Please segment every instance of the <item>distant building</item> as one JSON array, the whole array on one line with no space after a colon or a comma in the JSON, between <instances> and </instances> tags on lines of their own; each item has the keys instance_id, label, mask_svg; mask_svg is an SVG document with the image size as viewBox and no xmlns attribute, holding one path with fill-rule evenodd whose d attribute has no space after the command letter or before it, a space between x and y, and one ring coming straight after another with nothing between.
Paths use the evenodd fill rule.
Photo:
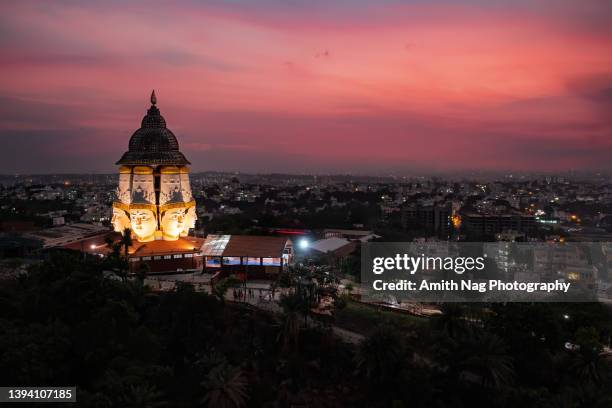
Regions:
<instances>
[{"instance_id":1,"label":"distant building","mask_svg":"<svg viewBox=\"0 0 612 408\"><path fill-rule=\"evenodd\" d=\"M452 204L450 202L442 205L435 203L425 205L417 203L405 205L401 211L401 219L402 225L405 230L412 228L423 229L437 236L446 237L450 235L451 229Z\"/></svg>"},{"instance_id":2,"label":"distant building","mask_svg":"<svg viewBox=\"0 0 612 408\"><path fill-rule=\"evenodd\" d=\"M343 238L350 241L357 241L366 242L379 236L368 230L337 229L324 229L323 234L324 238L333 238L331 237Z\"/></svg>"},{"instance_id":3,"label":"distant building","mask_svg":"<svg viewBox=\"0 0 612 408\"><path fill-rule=\"evenodd\" d=\"M312 233L312 231L308 229L294 228L282 228L272 227L267 229L268 232L275 235L286 236L304 236L308 235Z\"/></svg>"},{"instance_id":4,"label":"distant building","mask_svg":"<svg viewBox=\"0 0 612 408\"><path fill-rule=\"evenodd\" d=\"M534 249L533 256L533 268L536 274L546 277L546 280L555 279L563 279L568 281L585 285L591 287L597 278L597 270L589 258L587 249L574 246L558 246L554 247L546 246L539 246Z\"/></svg>"},{"instance_id":5,"label":"distant building","mask_svg":"<svg viewBox=\"0 0 612 408\"><path fill-rule=\"evenodd\" d=\"M612 215L608 215L606 214L601 217L597 224L598 227L603 229L607 231L608 232L612 232Z\"/></svg>"},{"instance_id":6,"label":"distant building","mask_svg":"<svg viewBox=\"0 0 612 408\"><path fill-rule=\"evenodd\" d=\"M515 231L528 235L534 233L537 229L536 221L534 216L518 213L484 214L469 212L461 215L462 225L468 234L480 236L498 234L508 231Z\"/></svg>"}]
</instances>

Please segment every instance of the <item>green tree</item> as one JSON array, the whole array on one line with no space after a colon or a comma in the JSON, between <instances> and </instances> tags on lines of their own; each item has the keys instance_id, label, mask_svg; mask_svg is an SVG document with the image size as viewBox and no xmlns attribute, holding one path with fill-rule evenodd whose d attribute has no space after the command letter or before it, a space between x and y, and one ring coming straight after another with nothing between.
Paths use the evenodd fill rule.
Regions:
<instances>
[{"instance_id":1,"label":"green tree","mask_svg":"<svg viewBox=\"0 0 612 408\"><path fill-rule=\"evenodd\" d=\"M511 357L507 355L508 350L503 340L496 335L483 330L473 330L461 337L456 343L456 347L453 352L454 358L452 364L451 371L455 372L461 381L476 383L484 387L494 388L498 389L512 383L514 371Z\"/></svg>"},{"instance_id":2,"label":"green tree","mask_svg":"<svg viewBox=\"0 0 612 408\"><path fill-rule=\"evenodd\" d=\"M129 228L125 228L122 233L121 239L119 242L120 246L123 247L124 253L123 270L121 275L124 282L126 282L129 268L129 248L133 243L131 235L131 231Z\"/></svg>"},{"instance_id":3,"label":"green tree","mask_svg":"<svg viewBox=\"0 0 612 408\"><path fill-rule=\"evenodd\" d=\"M121 242L120 240L122 247L123 245L124 252L124 256L126 260L126 262L128 261L129 253L129 248L133 243L132 237L131 234L131 229L129 228L125 228L122 233Z\"/></svg>"},{"instance_id":4,"label":"green tree","mask_svg":"<svg viewBox=\"0 0 612 408\"><path fill-rule=\"evenodd\" d=\"M222 302L225 302L225 296L227 292L230 288L235 286L241 282L240 280L234 277L229 277L221 279L212 286L212 292L214 296Z\"/></svg>"},{"instance_id":5,"label":"green tree","mask_svg":"<svg viewBox=\"0 0 612 408\"><path fill-rule=\"evenodd\" d=\"M248 383L241 369L233 367L227 364L221 364L211 369L206 378L202 383L206 393L202 401L207 406L213 408L240 408L245 406L248 399Z\"/></svg>"},{"instance_id":6,"label":"green tree","mask_svg":"<svg viewBox=\"0 0 612 408\"><path fill-rule=\"evenodd\" d=\"M131 385L126 388L122 394L121 399L122 406L126 408L159 408L167 406L167 402L163 398L163 394L154 386L145 384L143 385Z\"/></svg>"},{"instance_id":7,"label":"green tree","mask_svg":"<svg viewBox=\"0 0 612 408\"><path fill-rule=\"evenodd\" d=\"M597 330L593 327L581 327L575 333L575 341L580 348L573 355L569 365L569 370L583 383L589 385L599 385L602 381L602 374L605 370L604 365L605 364L601 354L603 347L600 342Z\"/></svg>"},{"instance_id":8,"label":"green tree","mask_svg":"<svg viewBox=\"0 0 612 408\"><path fill-rule=\"evenodd\" d=\"M401 371L406 355L406 349L404 340L398 331L391 327L387 326L380 326L359 345L356 356L356 364L359 371L370 383L377 386L384 385L389 386L396 383Z\"/></svg>"},{"instance_id":9,"label":"green tree","mask_svg":"<svg viewBox=\"0 0 612 408\"><path fill-rule=\"evenodd\" d=\"M296 348L298 344L300 327L300 315L306 306L303 297L298 293L293 293L288 295L283 295L280 300L280 305L283 310L283 318L282 329L279 335L279 340L281 341L284 352Z\"/></svg>"},{"instance_id":10,"label":"green tree","mask_svg":"<svg viewBox=\"0 0 612 408\"><path fill-rule=\"evenodd\" d=\"M432 319L432 324L435 330L441 331L445 335L451 338L456 338L465 332L467 325L464 313L464 308L462 305L455 303L444 303L441 308L442 314Z\"/></svg>"},{"instance_id":11,"label":"green tree","mask_svg":"<svg viewBox=\"0 0 612 408\"><path fill-rule=\"evenodd\" d=\"M142 283L150 271L150 266L146 263L141 262L141 264L140 262L136 271L136 275L139 281Z\"/></svg>"}]
</instances>

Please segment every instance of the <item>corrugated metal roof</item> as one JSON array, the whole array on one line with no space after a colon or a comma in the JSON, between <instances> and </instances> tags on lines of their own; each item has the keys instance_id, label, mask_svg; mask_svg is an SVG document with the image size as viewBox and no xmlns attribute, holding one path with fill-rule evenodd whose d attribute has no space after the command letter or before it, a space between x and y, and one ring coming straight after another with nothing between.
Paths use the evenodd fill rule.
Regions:
<instances>
[{"instance_id":1,"label":"corrugated metal roof","mask_svg":"<svg viewBox=\"0 0 612 408\"><path fill-rule=\"evenodd\" d=\"M323 239L314 242L309 245L310 248L320 252L327 253L325 252L335 251L351 243L351 242L343 238L333 237L330 238Z\"/></svg>"},{"instance_id":2,"label":"corrugated metal roof","mask_svg":"<svg viewBox=\"0 0 612 408\"><path fill-rule=\"evenodd\" d=\"M202 251L205 256L238 256L261 257L281 257L285 248L290 241L284 237L259 236L239 235L209 235L202 247Z\"/></svg>"}]
</instances>

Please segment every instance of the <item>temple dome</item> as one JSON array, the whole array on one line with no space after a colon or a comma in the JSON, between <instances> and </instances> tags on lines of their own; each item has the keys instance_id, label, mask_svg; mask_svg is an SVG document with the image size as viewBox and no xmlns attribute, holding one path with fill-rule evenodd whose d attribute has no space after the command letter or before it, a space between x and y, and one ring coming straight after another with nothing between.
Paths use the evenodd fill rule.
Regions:
<instances>
[{"instance_id":1,"label":"temple dome","mask_svg":"<svg viewBox=\"0 0 612 408\"><path fill-rule=\"evenodd\" d=\"M115 164L126 165L185 165L190 163L179 150L179 145L176 137L166 126L165 120L156 106L156 98L154 91L151 96L151 106L142 120L140 129L136 130L130 139L128 151L124 153L120 160Z\"/></svg>"}]
</instances>

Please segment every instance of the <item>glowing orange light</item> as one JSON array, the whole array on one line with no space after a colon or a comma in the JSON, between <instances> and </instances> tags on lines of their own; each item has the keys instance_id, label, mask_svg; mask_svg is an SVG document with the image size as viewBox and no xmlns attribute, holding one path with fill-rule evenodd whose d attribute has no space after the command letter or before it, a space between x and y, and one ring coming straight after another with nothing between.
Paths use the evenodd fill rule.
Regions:
<instances>
[{"instance_id":1,"label":"glowing orange light","mask_svg":"<svg viewBox=\"0 0 612 408\"><path fill-rule=\"evenodd\" d=\"M455 214L451 216L451 220L452 224L455 229L459 229L461 225L461 217L457 214Z\"/></svg>"}]
</instances>

